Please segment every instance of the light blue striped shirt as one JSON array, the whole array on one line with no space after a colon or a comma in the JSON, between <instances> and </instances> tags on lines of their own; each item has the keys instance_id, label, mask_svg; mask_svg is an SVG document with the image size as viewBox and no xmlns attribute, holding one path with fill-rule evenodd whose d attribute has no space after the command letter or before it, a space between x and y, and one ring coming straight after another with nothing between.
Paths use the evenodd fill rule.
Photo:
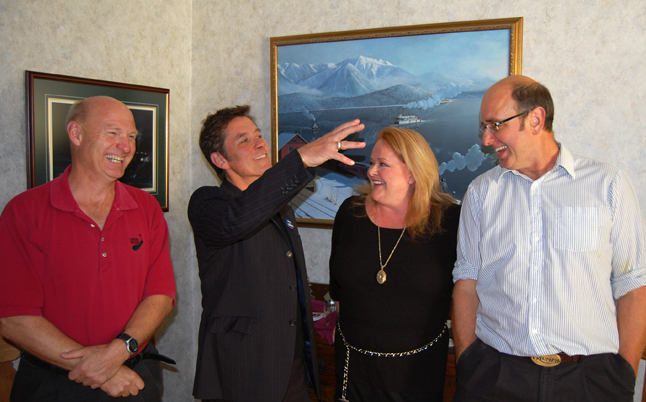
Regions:
<instances>
[{"instance_id":1,"label":"light blue striped shirt","mask_svg":"<svg viewBox=\"0 0 646 402\"><path fill-rule=\"evenodd\" d=\"M485 343L504 353L525 356L545 355L562 352L572 355L580 354L617 353L619 344L615 300L630 291L646 284L646 252L643 220L635 193L626 174L610 165L573 155L562 145L554 168L537 180L499 166L476 178L470 185L463 200L458 239L458 259L453 272L454 282L463 279L477 279L476 289L480 302L477 312L476 335Z\"/></svg>"}]
</instances>

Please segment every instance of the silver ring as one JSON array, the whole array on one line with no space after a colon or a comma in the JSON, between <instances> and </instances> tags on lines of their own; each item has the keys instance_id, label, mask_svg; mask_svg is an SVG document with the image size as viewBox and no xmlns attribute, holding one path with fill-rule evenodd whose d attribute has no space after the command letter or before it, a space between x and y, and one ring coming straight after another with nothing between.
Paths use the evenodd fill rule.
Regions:
<instances>
[{"instance_id":1,"label":"silver ring","mask_svg":"<svg viewBox=\"0 0 646 402\"><path fill-rule=\"evenodd\" d=\"M341 141L337 142L337 149L340 150L341 148L341 142L339 142Z\"/></svg>"}]
</instances>

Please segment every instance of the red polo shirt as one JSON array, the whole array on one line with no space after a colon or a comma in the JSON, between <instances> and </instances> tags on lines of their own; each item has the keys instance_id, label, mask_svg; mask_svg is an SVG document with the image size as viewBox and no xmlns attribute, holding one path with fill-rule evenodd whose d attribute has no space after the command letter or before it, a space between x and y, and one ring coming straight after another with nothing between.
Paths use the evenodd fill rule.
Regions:
<instances>
[{"instance_id":1,"label":"red polo shirt","mask_svg":"<svg viewBox=\"0 0 646 402\"><path fill-rule=\"evenodd\" d=\"M14 197L6 206L0 218L0 317L27 315L43 316L69 337L85 346L108 343L122 331L140 302L148 296L160 294L175 298L175 283L168 244L169 236L167 225L158 203L153 197L144 191L116 182L116 195L103 231L81 210L72 195L68 181L69 168L59 178Z\"/></svg>"}]
</instances>

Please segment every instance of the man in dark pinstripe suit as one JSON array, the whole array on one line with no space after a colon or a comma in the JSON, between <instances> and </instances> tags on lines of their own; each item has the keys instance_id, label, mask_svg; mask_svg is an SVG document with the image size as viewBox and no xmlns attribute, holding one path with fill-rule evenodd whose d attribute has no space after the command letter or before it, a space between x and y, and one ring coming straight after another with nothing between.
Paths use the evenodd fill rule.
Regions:
<instances>
[{"instance_id":1,"label":"man in dark pinstripe suit","mask_svg":"<svg viewBox=\"0 0 646 402\"><path fill-rule=\"evenodd\" d=\"M189 203L188 214L194 233L201 282L203 310L199 333L199 347L193 395L202 400L253 402L309 401L309 383L319 392L318 367L305 260L292 209L287 203L315 176L312 168L332 158L351 165L355 162L337 152L342 149L359 148L366 144L342 140L349 135L364 128L358 120L341 125L330 133L288 155L272 168L267 144L258 128L248 115L249 106L221 109L205 119L200 136L200 146L203 153L222 181L221 187L203 187L195 191Z\"/></svg>"}]
</instances>

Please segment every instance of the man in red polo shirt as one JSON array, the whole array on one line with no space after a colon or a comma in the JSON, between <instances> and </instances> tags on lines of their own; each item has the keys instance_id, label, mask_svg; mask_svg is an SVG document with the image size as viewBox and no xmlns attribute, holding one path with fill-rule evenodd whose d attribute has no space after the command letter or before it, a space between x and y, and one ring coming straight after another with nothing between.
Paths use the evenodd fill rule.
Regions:
<instances>
[{"instance_id":1,"label":"man in red polo shirt","mask_svg":"<svg viewBox=\"0 0 646 402\"><path fill-rule=\"evenodd\" d=\"M175 284L169 250L167 225L157 201L146 192L117 182L134 155L137 131L132 113L123 103L108 97L91 97L72 106L67 119L67 131L71 148L72 162L63 175L43 185L18 195L9 202L0 217L0 335L24 350L12 391L12 401L101 401L120 396L139 401L160 401L161 374L158 359L162 358L148 341L174 306Z\"/></svg>"}]
</instances>

